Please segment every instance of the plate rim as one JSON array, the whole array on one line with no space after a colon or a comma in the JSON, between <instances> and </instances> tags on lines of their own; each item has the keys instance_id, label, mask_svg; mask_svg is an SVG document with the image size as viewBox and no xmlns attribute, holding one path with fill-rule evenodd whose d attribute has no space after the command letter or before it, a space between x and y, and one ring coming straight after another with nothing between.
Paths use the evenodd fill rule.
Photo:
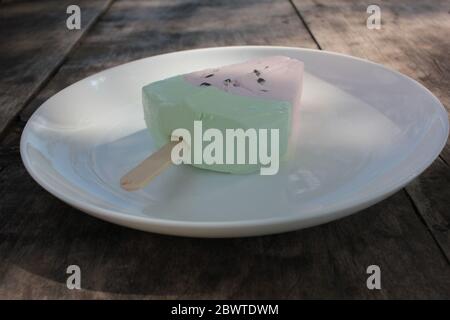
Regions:
<instances>
[{"instance_id":1,"label":"plate rim","mask_svg":"<svg viewBox=\"0 0 450 320\"><path fill-rule=\"evenodd\" d=\"M20 153L22 161L27 171L36 182L55 197L84 212L103 220L124 226L149 232L196 237L230 237L267 234L291 231L309 227L345 217L366 208L388 197L403 187L426 170L437 158L446 145L449 133L448 112L438 98L427 88L417 81L387 66L365 59L331 51L307 48L283 46L251 45L237 46L209 47L169 52L134 60L100 71L69 85L50 97L37 108L27 122L21 134L20 143ZM67 195L51 185L45 182L33 168L25 150L27 138L31 129L29 127L33 120L40 115L43 106L56 95L60 94L77 84L101 73L109 72L116 69L123 68L130 64L137 63L142 60L182 53L193 53L202 51L231 50L244 50L247 49L274 49L292 51L305 51L325 55L338 56L371 64L397 75L426 91L436 103L436 108L445 133L445 138L438 144L434 153L411 174L383 187L375 190L365 197L359 197L357 201L349 200L341 202L336 206L331 206L325 212L319 208L312 209L307 217L300 218L295 216L274 217L250 220L228 221L193 221L175 220L150 217L138 216L116 210L112 210L81 201ZM285 224L290 224L291 228L284 227L282 231L266 232L248 231L247 228L258 228ZM151 229L168 228L165 232ZM220 228L222 235L215 236ZM295 223L301 223L304 225L299 227ZM227 231L234 231L229 236Z\"/></svg>"}]
</instances>

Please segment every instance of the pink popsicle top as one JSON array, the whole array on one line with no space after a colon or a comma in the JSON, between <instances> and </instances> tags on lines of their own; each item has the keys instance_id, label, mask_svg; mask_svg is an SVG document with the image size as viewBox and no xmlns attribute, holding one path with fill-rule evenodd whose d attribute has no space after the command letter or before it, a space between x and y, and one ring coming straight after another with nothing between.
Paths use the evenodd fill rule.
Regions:
<instances>
[{"instance_id":1,"label":"pink popsicle top","mask_svg":"<svg viewBox=\"0 0 450 320\"><path fill-rule=\"evenodd\" d=\"M294 105L298 104L300 97L302 88L303 68L303 62L298 60L283 56L272 56L248 61L223 67L203 70L184 75L185 80L196 86L213 86L219 89L236 95L258 97L268 99L288 101Z\"/></svg>"}]
</instances>

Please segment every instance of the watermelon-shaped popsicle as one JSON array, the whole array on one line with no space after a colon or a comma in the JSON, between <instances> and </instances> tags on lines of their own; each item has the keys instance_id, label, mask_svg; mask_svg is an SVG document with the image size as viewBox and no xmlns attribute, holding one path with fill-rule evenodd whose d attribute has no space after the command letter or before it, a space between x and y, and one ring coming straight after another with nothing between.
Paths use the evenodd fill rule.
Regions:
<instances>
[{"instance_id":1,"label":"watermelon-shaped popsicle","mask_svg":"<svg viewBox=\"0 0 450 320\"><path fill-rule=\"evenodd\" d=\"M193 133L194 120L202 120L203 130L214 128L221 130L225 136L225 129L279 129L279 153L281 159L287 151L293 112L299 105L302 89L303 63L298 60L283 56L272 56L217 68L203 70L158 81L143 87L143 101L145 121L158 146L163 146L169 142L173 131L178 128L184 128ZM192 164L198 168L238 174L254 172L260 168L260 164L204 164Z\"/></svg>"}]
</instances>

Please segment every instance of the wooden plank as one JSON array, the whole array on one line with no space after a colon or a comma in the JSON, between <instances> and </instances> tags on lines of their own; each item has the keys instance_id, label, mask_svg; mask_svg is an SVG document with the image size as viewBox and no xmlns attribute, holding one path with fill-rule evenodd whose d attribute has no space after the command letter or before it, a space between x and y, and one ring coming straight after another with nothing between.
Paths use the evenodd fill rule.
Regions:
<instances>
[{"instance_id":1,"label":"wooden plank","mask_svg":"<svg viewBox=\"0 0 450 320\"><path fill-rule=\"evenodd\" d=\"M109 6L111 0L78 1L81 11L81 20L82 24L80 30L68 30L66 26L66 9L73 1L64 1L46 0L44 1L24 1L2 4L0 12L0 41L2 48L0 52L0 69L2 73L0 84L0 134L6 128L11 121L31 98L35 95L45 82L63 62L66 56L101 13Z\"/></svg>"},{"instance_id":2,"label":"wooden plank","mask_svg":"<svg viewBox=\"0 0 450 320\"><path fill-rule=\"evenodd\" d=\"M419 211L428 227L450 262L450 184L449 166L440 159L437 159L431 168L427 169L422 175L407 186L406 189L418 211Z\"/></svg>"},{"instance_id":3,"label":"wooden plank","mask_svg":"<svg viewBox=\"0 0 450 320\"><path fill-rule=\"evenodd\" d=\"M367 8L368 4L363 2L350 2L342 0L308 0L304 1L292 0L300 14L322 49L344 53L369 59L391 67L421 82L435 94L449 110L450 106L450 62L449 58L450 40L448 33L450 26L449 12L450 8L450 1L439 0L430 2L416 1L380 2L382 26L380 30L370 30L366 28ZM449 141L441 154L442 160L438 160L421 176L410 185L406 189L442 250L450 262L450 190L449 186L450 176L450 156Z\"/></svg>"},{"instance_id":4,"label":"wooden plank","mask_svg":"<svg viewBox=\"0 0 450 320\"><path fill-rule=\"evenodd\" d=\"M190 239L149 234L115 226L87 216L57 200L32 181L20 162L14 133L9 139L3 140L0 159L0 236L0 298L282 298L450 298L450 272L448 264L419 218L404 192L400 192L387 200L356 215L320 227L274 236L221 240ZM224 1L206 5L196 1L116 2L85 38L52 80L30 105L30 111L47 97L72 82L107 67L149 55L186 48L235 44L274 44L311 47L315 46L289 2L271 1ZM82 272L82 291L71 291L66 288L66 267L70 264L80 265ZM366 288L366 267L372 264L380 265L382 272L382 291L371 291ZM17 120L16 134L23 122Z\"/></svg>"}]
</instances>

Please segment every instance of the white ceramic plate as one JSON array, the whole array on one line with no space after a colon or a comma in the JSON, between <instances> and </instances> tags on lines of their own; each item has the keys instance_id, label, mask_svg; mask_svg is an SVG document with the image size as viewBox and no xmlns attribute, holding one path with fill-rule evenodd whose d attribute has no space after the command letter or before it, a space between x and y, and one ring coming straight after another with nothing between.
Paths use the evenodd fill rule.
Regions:
<instances>
[{"instance_id":1,"label":"white ceramic plate","mask_svg":"<svg viewBox=\"0 0 450 320\"><path fill-rule=\"evenodd\" d=\"M21 153L24 164L34 179L52 194L71 205L101 219L140 230L176 235L203 237L229 237L268 234L303 228L327 222L345 216L369 206L393 193L422 172L440 154L448 135L448 117L442 105L428 90L412 79L375 63L344 55L322 51L281 47L242 46L184 51L142 59L101 72L69 86L48 100L36 111L27 124L21 139ZM299 126L296 130L298 154L274 176L220 174L187 166L172 167L157 178L145 189L134 192L123 191L119 185L120 177L156 149L145 127L141 102L141 87L151 82L181 73L239 62L249 59L269 55L285 55L305 61L305 78Z\"/></svg>"}]
</instances>

